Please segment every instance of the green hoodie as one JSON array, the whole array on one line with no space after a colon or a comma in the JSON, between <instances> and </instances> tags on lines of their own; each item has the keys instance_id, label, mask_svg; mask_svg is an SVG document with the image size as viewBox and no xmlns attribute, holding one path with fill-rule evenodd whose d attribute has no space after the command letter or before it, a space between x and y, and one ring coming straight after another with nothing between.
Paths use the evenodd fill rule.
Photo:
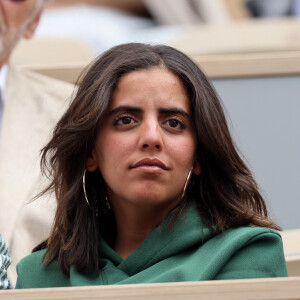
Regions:
<instances>
[{"instance_id":1,"label":"green hoodie","mask_svg":"<svg viewBox=\"0 0 300 300\"><path fill-rule=\"evenodd\" d=\"M135 251L128 258L122 259L102 238L100 242L100 251L101 255L100 264L103 268L86 275L78 273L72 265L69 276L64 275L54 261L48 268L43 268L42 261L45 250L36 252L24 258L17 266L18 278L16 288L32 288L101 285L120 284L149 283L190 281L274 277L287 277L287 272L280 233L270 229L251 226L231 229L217 236L213 236L207 227L205 227L195 207L191 204L175 223L173 229L167 229L167 221L153 230Z\"/></svg>"}]
</instances>

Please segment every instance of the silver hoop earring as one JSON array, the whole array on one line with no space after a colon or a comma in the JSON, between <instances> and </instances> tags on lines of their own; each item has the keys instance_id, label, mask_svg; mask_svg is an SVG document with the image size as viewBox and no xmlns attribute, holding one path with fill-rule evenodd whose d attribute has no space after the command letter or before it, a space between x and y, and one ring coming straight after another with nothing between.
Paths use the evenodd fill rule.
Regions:
<instances>
[{"instance_id":1,"label":"silver hoop earring","mask_svg":"<svg viewBox=\"0 0 300 300\"><path fill-rule=\"evenodd\" d=\"M90 203L88 199L86 190L85 181L86 173L86 169L85 169L83 174L82 181L83 190L86 203L87 203L91 210L95 213L96 217L98 217L98 208L95 209Z\"/></svg>"},{"instance_id":2,"label":"silver hoop earring","mask_svg":"<svg viewBox=\"0 0 300 300\"><path fill-rule=\"evenodd\" d=\"M93 210L93 209L88 199L86 191L85 182L86 170L85 168L83 175L82 182L84 194L85 200L89 207Z\"/></svg>"},{"instance_id":3,"label":"silver hoop earring","mask_svg":"<svg viewBox=\"0 0 300 300\"><path fill-rule=\"evenodd\" d=\"M189 170L189 171L185 182L182 195L182 199L184 198L186 191L188 185L190 181L192 175L193 167Z\"/></svg>"},{"instance_id":4,"label":"silver hoop earring","mask_svg":"<svg viewBox=\"0 0 300 300\"><path fill-rule=\"evenodd\" d=\"M108 210L111 210L111 206L108 198L107 196L105 197L106 205Z\"/></svg>"}]
</instances>

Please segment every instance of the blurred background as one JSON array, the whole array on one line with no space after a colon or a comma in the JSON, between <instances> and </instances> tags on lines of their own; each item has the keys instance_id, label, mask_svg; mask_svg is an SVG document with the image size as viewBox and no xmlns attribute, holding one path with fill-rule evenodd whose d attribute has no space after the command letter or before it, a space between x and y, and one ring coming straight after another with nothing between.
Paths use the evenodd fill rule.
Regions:
<instances>
[{"instance_id":1,"label":"blurred background","mask_svg":"<svg viewBox=\"0 0 300 300\"><path fill-rule=\"evenodd\" d=\"M285 229L300 228L300 193L299 189L300 181L300 44L300 0L102 0L54 0L49 3L36 33L34 40L21 42L14 54L13 61L20 66L54 77L74 83L83 68L98 55L109 48L120 43L132 42L161 43L171 45L190 55L202 68L211 80L224 104L235 141L254 173L266 199L274 219Z\"/></svg>"},{"instance_id":2,"label":"blurred background","mask_svg":"<svg viewBox=\"0 0 300 300\"><path fill-rule=\"evenodd\" d=\"M50 0L36 33L36 38L44 39L69 40L77 40L89 47L94 53L98 54L117 44L135 41L140 42L171 44L192 55L256 52L294 50L300 50L300 31L299 27L300 9L300 0L162 0ZM60 51L54 49L54 53Z\"/></svg>"}]
</instances>

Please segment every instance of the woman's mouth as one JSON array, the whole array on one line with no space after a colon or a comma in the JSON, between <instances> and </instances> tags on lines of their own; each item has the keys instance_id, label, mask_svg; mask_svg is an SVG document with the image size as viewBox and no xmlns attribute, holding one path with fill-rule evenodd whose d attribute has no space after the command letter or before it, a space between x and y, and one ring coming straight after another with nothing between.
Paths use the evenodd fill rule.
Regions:
<instances>
[{"instance_id":1,"label":"woman's mouth","mask_svg":"<svg viewBox=\"0 0 300 300\"><path fill-rule=\"evenodd\" d=\"M146 159L143 159L134 164L130 169L137 169L150 172L160 172L169 170L163 162L158 159L144 158Z\"/></svg>"}]
</instances>

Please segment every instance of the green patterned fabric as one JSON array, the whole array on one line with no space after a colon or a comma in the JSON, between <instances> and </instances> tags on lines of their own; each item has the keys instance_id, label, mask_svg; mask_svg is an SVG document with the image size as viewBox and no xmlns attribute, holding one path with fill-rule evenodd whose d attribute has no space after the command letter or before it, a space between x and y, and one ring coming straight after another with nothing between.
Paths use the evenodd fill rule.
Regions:
<instances>
[{"instance_id":1,"label":"green patterned fabric","mask_svg":"<svg viewBox=\"0 0 300 300\"><path fill-rule=\"evenodd\" d=\"M18 278L16 288L30 288L121 284L170 282L227 279L260 278L267 277L287 277L287 272L280 233L270 229L250 226L231 229L214 237L203 223L195 207L191 204L178 219L171 230L167 226L167 219L162 225L155 228L134 252L127 259L122 259L101 237L99 253L101 270L96 270L88 274L79 274L72 265L69 276L64 275L54 261L48 268L43 268L42 261L45 250L36 252L23 259L17 266Z\"/></svg>"},{"instance_id":2,"label":"green patterned fabric","mask_svg":"<svg viewBox=\"0 0 300 300\"><path fill-rule=\"evenodd\" d=\"M1 234L0 236L0 289L9 289L10 287L10 282L7 273L7 269L9 266L11 262L11 258L10 258L6 244L2 238Z\"/></svg>"}]
</instances>

